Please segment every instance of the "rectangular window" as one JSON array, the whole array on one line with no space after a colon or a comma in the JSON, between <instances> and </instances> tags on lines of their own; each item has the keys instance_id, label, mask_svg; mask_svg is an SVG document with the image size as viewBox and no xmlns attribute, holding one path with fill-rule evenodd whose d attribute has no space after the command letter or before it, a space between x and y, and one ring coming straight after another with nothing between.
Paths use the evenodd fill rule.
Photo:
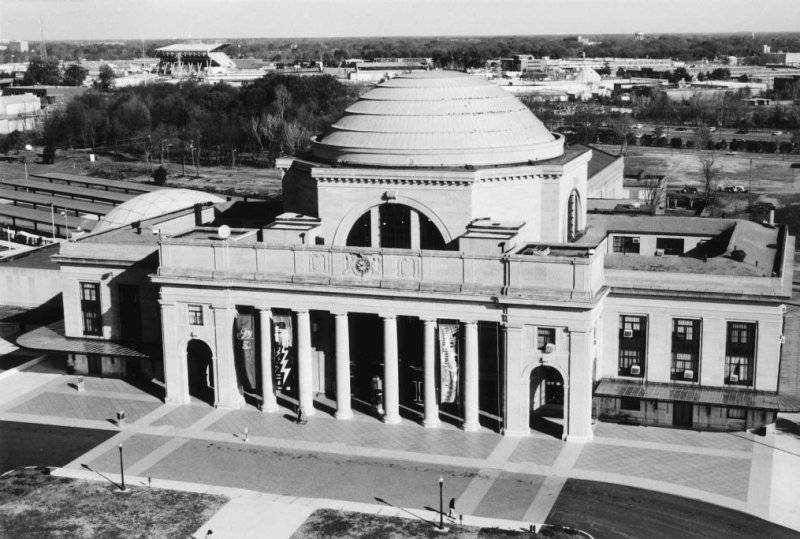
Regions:
<instances>
[{"instance_id":1,"label":"rectangular window","mask_svg":"<svg viewBox=\"0 0 800 539\"><path fill-rule=\"evenodd\" d=\"M102 322L100 300L99 283L80 282L81 292L81 307L83 323L83 334L97 336L102 335Z\"/></svg>"},{"instance_id":2,"label":"rectangular window","mask_svg":"<svg viewBox=\"0 0 800 539\"><path fill-rule=\"evenodd\" d=\"M662 249L665 255L682 255L684 252L684 238L656 238L656 249Z\"/></svg>"},{"instance_id":3,"label":"rectangular window","mask_svg":"<svg viewBox=\"0 0 800 539\"><path fill-rule=\"evenodd\" d=\"M537 327L537 349L542 350L546 348L547 344L551 344L555 345L555 328Z\"/></svg>"},{"instance_id":4,"label":"rectangular window","mask_svg":"<svg viewBox=\"0 0 800 539\"><path fill-rule=\"evenodd\" d=\"M624 410L633 411L640 411L641 406L641 402L639 398L627 397L620 397L620 409Z\"/></svg>"},{"instance_id":5,"label":"rectangular window","mask_svg":"<svg viewBox=\"0 0 800 539\"><path fill-rule=\"evenodd\" d=\"M698 374L700 347L701 322L697 320L685 319L673 319L672 344L672 356L671 379L697 382Z\"/></svg>"},{"instance_id":6,"label":"rectangular window","mask_svg":"<svg viewBox=\"0 0 800 539\"><path fill-rule=\"evenodd\" d=\"M198 305L191 304L188 305L189 323L191 325L196 325L200 326L204 325L203 314L203 309L202 305Z\"/></svg>"},{"instance_id":7,"label":"rectangular window","mask_svg":"<svg viewBox=\"0 0 800 539\"><path fill-rule=\"evenodd\" d=\"M640 253L640 238L631 236L613 236L613 253Z\"/></svg>"},{"instance_id":8,"label":"rectangular window","mask_svg":"<svg viewBox=\"0 0 800 539\"><path fill-rule=\"evenodd\" d=\"M646 317L642 316L621 315L620 318L619 341L619 354L618 375L625 376L643 377L644 373L646 357L646 345L647 323Z\"/></svg>"},{"instance_id":9,"label":"rectangular window","mask_svg":"<svg viewBox=\"0 0 800 539\"><path fill-rule=\"evenodd\" d=\"M755 356L756 323L728 322L725 355L725 384L751 386L753 381Z\"/></svg>"},{"instance_id":10,"label":"rectangular window","mask_svg":"<svg viewBox=\"0 0 800 539\"><path fill-rule=\"evenodd\" d=\"M727 417L730 419L737 419L742 420L746 419L747 409L745 408L729 407L731 408L727 408Z\"/></svg>"}]
</instances>

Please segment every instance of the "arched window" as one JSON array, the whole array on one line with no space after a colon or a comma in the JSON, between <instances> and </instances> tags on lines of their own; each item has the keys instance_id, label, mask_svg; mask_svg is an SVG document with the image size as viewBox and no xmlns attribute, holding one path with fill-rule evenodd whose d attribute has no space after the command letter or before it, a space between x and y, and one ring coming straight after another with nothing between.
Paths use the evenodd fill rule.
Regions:
<instances>
[{"instance_id":1,"label":"arched window","mask_svg":"<svg viewBox=\"0 0 800 539\"><path fill-rule=\"evenodd\" d=\"M581 230L581 214L580 199L577 191L572 191L568 199L567 218L567 240L571 242L575 241L578 237Z\"/></svg>"},{"instance_id":2,"label":"arched window","mask_svg":"<svg viewBox=\"0 0 800 539\"><path fill-rule=\"evenodd\" d=\"M357 219L347 236L346 246L385 248L439 250L448 250L454 246L447 246L441 233L435 224L425 215L406 205L391 203L386 203L372 208Z\"/></svg>"}]
</instances>

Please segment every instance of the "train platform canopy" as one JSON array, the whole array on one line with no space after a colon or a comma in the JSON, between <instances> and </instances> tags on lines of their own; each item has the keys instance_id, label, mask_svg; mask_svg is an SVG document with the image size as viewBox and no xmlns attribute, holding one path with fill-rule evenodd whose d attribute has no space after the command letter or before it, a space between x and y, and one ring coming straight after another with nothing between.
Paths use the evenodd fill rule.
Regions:
<instances>
[{"instance_id":1,"label":"train platform canopy","mask_svg":"<svg viewBox=\"0 0 800 539\"><path fill-rule=\"evenodd\" d=\"M627 397L664 402L689 402L700 405L736 407L744 407L783 412L800 412L800 399L772 392L726 388L694 386L677 386L673 384L650 382L644 384L640 381L602 379L593 395L600 397Z\"/></svg>"},{"instance_id":2,"label":"train platform canopy","mask_svg":"<svg viewBox=\"0 0 800 539\"><path fill-rule=\"evenodd\" d=\"M68 185L75 184L89 188L97 187L106 190L120 191L134 194L150 192L160 190L167 187L137 182L101 178L56 172L31 172L29 177L44 180L51 182L62 182Z\"/></svg>"},{"instance_id":3,"label":"train platform canopy","mask_svg":"<svg viewBox=\"0 0 800 539\"><path fill-rule=\"evenodd\" d=\"M125 193L73 186L64 184L53 183L45 181L40 181L17 179L0 179L0 186L37 193L48 193L59 196L85 199L94 202L100 202L108 204L117 205L134 198L135 194Z\"/></svg>"},{"instance_id":4,"label":"train platform canopy","mask_svg":"<svg viewBox=\"0 0 800 539\"><path fill-rule=\"evenodd\" d=\"M156 49L157 56L181 53L198 54L208 54L212 52L218 52L230 45L229 43L178 43Z\"/></svg>"},{"instance_id":5,"label":"train platform canopy","mask_svg":"<svg viewBox=\"0 0 800 539\"><path fill-rule=\"evenodd\" d=\"M128 357L145 359L159 356L160 352L157 347L142 344L120 343L96 339L70 338L65 337L64 321L60 320L47 326L43 326L24 334L17 339L17 344L23 347L38 350L43 350L82 354L93 354L118 357Z\"/></svg>"},{"instance_id":6,"label":"train platform canopy","mask_svg":"<svg viewBox=\"0 0 800 539\"><path fill-rule=\"evenodd\" d=\"M38 208L47 208L47 212L52 205L54 210L59 211L63 210L77 214L88 214L100 217L111 211L114 207L107 204L97 204L81 200L72 199L63 197L55 197L51 195L30 192L0 187L0 200L7 200L32 206L35 211ZM15 204L8 204L14 207Z\"/></svg>"}]
</instances>

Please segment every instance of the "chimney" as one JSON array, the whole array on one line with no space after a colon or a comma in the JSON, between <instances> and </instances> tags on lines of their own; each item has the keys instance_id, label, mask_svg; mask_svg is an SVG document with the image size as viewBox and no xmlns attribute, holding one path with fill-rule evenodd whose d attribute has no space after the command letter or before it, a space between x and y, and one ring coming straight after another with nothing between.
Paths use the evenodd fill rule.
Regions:
<instances>
[{"instance_id":1,"label":"chimney","mask_svg":"<svg viewBox=\"0 0 800 539\"><path fill-rule=\"evenodd\" d=\"M203 223L203 217L202 215L203 205L199 203L194 205L194 216L195 226L201 226Z\"/></svg>"},{"instance_id":2,"label":"chimney","mask_svg":"<svg viewBox=\"0 0 800 539\"><path fill-rule=\"evenodd\" d=\"M775 209L771 208L769 211L768 223L771 227L775 225L774 217L775 219Z\"/></svg>"}]
</instances>

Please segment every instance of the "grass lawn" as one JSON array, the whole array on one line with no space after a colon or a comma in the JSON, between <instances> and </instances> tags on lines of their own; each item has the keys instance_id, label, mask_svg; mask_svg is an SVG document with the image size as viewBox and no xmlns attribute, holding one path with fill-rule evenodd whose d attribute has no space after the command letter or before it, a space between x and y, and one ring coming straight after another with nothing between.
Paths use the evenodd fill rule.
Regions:
<instances>
[{"instance_id":1,"label":"grass lawn","mask_svg":"<svg viewBox=\"0 0 800 539\"><path fill-rule=\"evenodd\" d=\"M224 497L167 490L131 487L129 494L115 494L113 485L105 482L91 482L51 476L40 470L20 470L0 478L0 537L32 537L55 536L78 537L189 537L228 500Z\"/></svg>"},{"instance_id":2,"label":"grass lawn","mask_svg":"<svg viewBox=\"0 0 800 539\"><path fill-rule=\"evenodd\" d=\"M384 537L399 538L408 537L453 538L479 537L490 538L512 537L527 538L551 537L556 538L580 537L580 535L548 527L538 534L526 531L513 531L490 528L480 528L464 526L456 526L446 523L450 530L446 533L436 532L432 523L423 520L325 509L314 511L293 535L291 539L301 539L321 537L337 538L342 537Z\"/></svg>"}]
</instances>

